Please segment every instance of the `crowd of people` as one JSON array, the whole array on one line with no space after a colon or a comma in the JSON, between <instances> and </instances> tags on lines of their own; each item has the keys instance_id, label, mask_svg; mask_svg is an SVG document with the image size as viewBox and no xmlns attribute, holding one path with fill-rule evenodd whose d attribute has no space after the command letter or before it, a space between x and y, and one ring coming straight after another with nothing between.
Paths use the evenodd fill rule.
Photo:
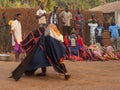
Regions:
<instances>
[{"instance_id":1,"label":"crowd of people","mask_svg":"<svg viewBox=\"0 0 120 90\"><path fill-rule=\"evenodd\" d=\"M102 61L109 60L113 59L118 60L120 59L120 54L119 56L120 50L120 26L116 24L114 20L112 20L110 25L108 26L108 30L110 34L111 43L113 44L106 46L104 46L103 41L103 33L105 29L103 24L102 21L97 21L96 17L95 19L95 15L93 12L91 15L91 19L88 19L87 24L89 26L90 30L90 38L89 45L85 45L83 39L82 34L78 34L76 30L78 29L72 30L72 31L70 35L66 35L64 38L65 44L67 48L68 46L70 54L68 57L69 59L86 60L91 60L95 61L102 60ZM110 52L109 50L110 48ZM81 52L82 50L82 54ZM78 58L79 57L81 58Z\"/></svg>"},{"instance_id":2,"label":"crowd of people","mask_svg":"<svg viewBox=\"0 0 120 90\"><path fill-rule=\"evenodd\" d=\"M49 15L45 14L47 13L43 5L40 5L40 7L36 12L36 19L38 20L38 24L55 24L60 31L64 37L64 38L68 38L68 43L71 43L68 45L67 43L67 47L75 46L78 45L77 41L78 37L82 37L80 38L83 39L84 30L86 25L88 26L90 30L89 33L90 37L89 44L88 46L96 43L100 43L101 46L104 46L103 41L103 33L106 28L106 26L105 26L102 24L106 22L104 22L96 19L96 17L95 13L91 13L91 18L86 21L85 21L84 17L81 12L79 8L76 9L76 14L73 15L69 9L68 6L65 6L65 9L59 13L58 10L58 6L54 6L53 9L53 10ZM17 39L19 35L20 36L19 39L20 39L17 43L20 44L20 43L22 40L22 30L20 20L16 14L14 18L8 22L7 18L6 17L6 12L2 13L2 17L0 20L0 40L1 40L0 51L2 53L10 52L11 50L10 45L14 46L14 52L16 51L15 48L19 46L19 45L16 45L16 37ZM119 25L115 24L115 21L113 20L112 19L109 25L108 24L107 28L110 33L111 40L112 46L115 51L116 52L120 52L120 34L119 36L120 29ZM18 59L19 55L16 55L16 60ZM17 29L18 27L18 31L17 33L15 30L12 29ZM15 24L11 24L11 23L13 20ZM72 26L71 21L75 21L74 22ZM62 23L62 28L60 27L60 23ZM75 36L72 36L73 32L74 31ZM7 39L12 37L12 43L10 39ZM74 40L76 40L75 41L74 45L70 45L73 44ZM85 41L81 42L84 43L85 43ZM19 31L19 33L17 36L17 34ZM63 30L60 30L61 29ZM11 34L12 32L12 35Z\"/></svg>"}]
</instances>

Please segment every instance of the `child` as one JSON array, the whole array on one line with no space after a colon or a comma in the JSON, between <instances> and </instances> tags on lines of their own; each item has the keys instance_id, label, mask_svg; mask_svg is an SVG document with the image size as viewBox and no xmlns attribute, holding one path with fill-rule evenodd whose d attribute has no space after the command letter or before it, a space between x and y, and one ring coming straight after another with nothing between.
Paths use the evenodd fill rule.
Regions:
<instances>
[{"instance_id":1,"label":"child","mask_svg":"<svg viewBox=\"0 0 120 90\"><path fill-rule=\"evenodd\" d=\"M69 35L70 46L76 46L76 40L77 38L75 30L72 30L70 37Z\"/></svg>"},{"instance_id":2,"label":"child","mask_svg":"<svg viewBox=\"0 0 120 90\"><path fill-rule=\"evenodd\" d=\"M98 24L97 28L95 29L96 41L96 42L101 44L103 47L103 41L102 34L103 36L104 27L102 26L102 22L99 21Z\"/></svg>"}]
</instances>

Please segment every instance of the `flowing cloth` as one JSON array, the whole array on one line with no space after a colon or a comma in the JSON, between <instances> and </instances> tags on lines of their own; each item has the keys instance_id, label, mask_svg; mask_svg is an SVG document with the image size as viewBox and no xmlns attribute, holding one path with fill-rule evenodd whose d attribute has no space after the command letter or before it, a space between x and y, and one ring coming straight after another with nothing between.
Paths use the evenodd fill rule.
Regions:
<instances>
[{"instance_id":1,"label":"flowing cloth","mask_svg":"<svg viewBox=\"0 0 120 90\"><path fill-rule=\"evenodd\" d=\"M23 63L25 61L30 61L25 64L25 65L21 66L21 64L12 72L13 77L16 81L20 79L21 75L26 71L30 71L35 70L41 67L53 66L55 70L56 71L60 73L64 73L65 74L67 72L65 67L63 66L62 65L60 60L62 57L63 59L66 54L66 48L62 42L63 42L63 37L60 33L56 26L54 24L50 24L50 26L49 24L46 30L44 35L44 32L41 32L41 30L44 28L39 28L40 31L40 35L36 33L39 32L39 31L32 31L35 33L32 33L32 34L27 36L26 39L24 39L21 43L23 47L27 53L27 56L25 57L29 57L30 55L30 58L25 58L21 63ZM22 67L24 66L24 71L21 72L19 76L20 76L20 77L16 79L17 78L13 76L15 76L19 73L18 68L19 67L23 68ZM33 49L34 49L33 46L36 45L35 48L34 53L30 50ZM27 45L28 47L28 48L26 47ZM16 72L17 70L17 74ZM14 71L14 75L13 73ZM30 52L32 53L29 53Z\"/></svg>"},{"instance_id":2,"label":"flowing cloth","mask_svg":"<svg viewBox=\"0 0 120 90\"><path fill-rule=\"evenodd\" d=\"M63 43L64 39L63 41L63 37L57 28L54 24L50 24L47 28L47 30L45 32L45 37L46 45L45 43L46 49L47 54L50 59L50 61L52 64L55 70L56 71L60 73L65 73L65 70L63 70L63 66L62 68L60 63L63 63L59 60L62 58L64 58L65 55L66 57L66 48L64 44Z\"/></svg>"},{"instance_id":3,"label":"flowing cloth","mask_svg":"<svg viewBox=\"0 0 120 90\"><path fill-rule=\"evenodd\" d=\"M64 73L60 66L60 59L64 57L66 52L66 47L63 45L65 44L63 44L57 40L49 36L46 36L46 50L47 54L49 57L52 63L52 65L53 65L55 70L60 73Z\"/></svg>"},{"instance_id":4,"label":"flowing cloth","mask_svg":"<svg viewBox=\"0 0 120 90\"><path fill-rule=\"evenodd\" d=\"M46 59L45 56L44 51L43 53L40 47L40 42L41 44L43 39L42 35L43 35L42 33L44 32L44 28L43 27L47 25L41 25L38 30L31 31L23 40L21 43L22 48L23 48L27 55L26 56L22 62L17 66L15 70L12 71L12 75L11 77L15 79L17 81L21 78L22 74L27 70L28 70L32 71L31 70L39 68L41 66L42 66L39 61L42 61L43 58L44 58L44 59L43 61L48 61L48 60L44 60ZM45 64L46 66L50 65L49 61L47 64ZM39 56L41 56L40 59L40 60L38 60ZM42 55L37 55L40 54ZM42 43L41 45L43 45Z\"/></svg>"},{"instance_id":5,"label":"flowing cloth","mask_svg":"<svg viewBox=\"0 0 120 90\"><path fill-rule=\"evenodd\" d=\"M56 26L53 24L49 24L45 32L45 34L42 34L41 38L39 40L39 45L30 63L28 64L27 69L29 71L36 69L40 67L45 67L53 65L52 66L54 67L55 71L56 71L60 73L64 73L64 69L63 71L60 64L60 61L58 61L66 55L66 48L62 42L63 40L63 38Z\"/></svg>"}]
</instances>

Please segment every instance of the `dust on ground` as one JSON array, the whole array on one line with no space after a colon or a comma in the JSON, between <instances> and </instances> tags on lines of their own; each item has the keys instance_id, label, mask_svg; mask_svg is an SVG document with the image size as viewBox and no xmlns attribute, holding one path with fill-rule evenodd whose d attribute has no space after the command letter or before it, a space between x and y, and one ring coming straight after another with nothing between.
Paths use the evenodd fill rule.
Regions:
<instances>
[{"instance_id":1,"label":"dust on ground","mask_svg":"<svg viewBox=\"0 0 120 90\"><path fill-rule=\"evenodd\" d=\"M66 60L65 63L69 73L71 74L71 77L68 81L64 80L64 76L55 72L52 67L48 67L47 70L47 76L43 77L31 76L33 77L28 77L24 75L22 77L19 81L16 82L14 79L10 78L8 78L11 74L11 73L20 63L13 60L9 60L11 61L0 61L0 73L1 71L0 78L0 90L120 90L120 61L82 61L78 61L74 62ZM34 73L36 74L42 71L39 69Z\"/></svg>"}]
</instances>

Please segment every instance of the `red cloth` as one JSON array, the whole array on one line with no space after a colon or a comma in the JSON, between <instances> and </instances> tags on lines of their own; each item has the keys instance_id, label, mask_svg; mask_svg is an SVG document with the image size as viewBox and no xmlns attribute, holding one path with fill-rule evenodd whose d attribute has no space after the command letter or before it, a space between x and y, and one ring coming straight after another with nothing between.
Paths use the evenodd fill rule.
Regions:
<instances>
[{"instance_id":1,"label":"red cloth","mask_svg":"<svg viewBox=\"0 0 120 90\"><path fill-rule=\"evenodd\" d=\"M84 46L82 39L83 38L79 38L78 40L77 38L77 44L80 46Z\"/></svg>"},{"instance_id":2,"label":"red cloth","mask_svg":"<svg viewBox=\"0 0 120 90\"><path fill-rule=\"evenodd\" d=\"M64 42L67 47L69 46L69 40L66 38L64 38Z\"/></svg>"},{"instance_id":3,"label":"red cloth","mask_svg":"<svg viewBox=\"0 0 120 90\"><path fill-rule=\"evenodd\" d=\"M116 54L117 58L119 58L120 60L120 54Z\"/></svg>"},{"instance_id":4,"label":"red cloth","mask_svg":"<svg viewBox=\"0 0 120 90\"><path fill-rule=\"evenodd\" d=\"M82 58L74 55L70 55L69 59L71 60L82 61L84 59Z\"/></svg>"}]
</instances>

